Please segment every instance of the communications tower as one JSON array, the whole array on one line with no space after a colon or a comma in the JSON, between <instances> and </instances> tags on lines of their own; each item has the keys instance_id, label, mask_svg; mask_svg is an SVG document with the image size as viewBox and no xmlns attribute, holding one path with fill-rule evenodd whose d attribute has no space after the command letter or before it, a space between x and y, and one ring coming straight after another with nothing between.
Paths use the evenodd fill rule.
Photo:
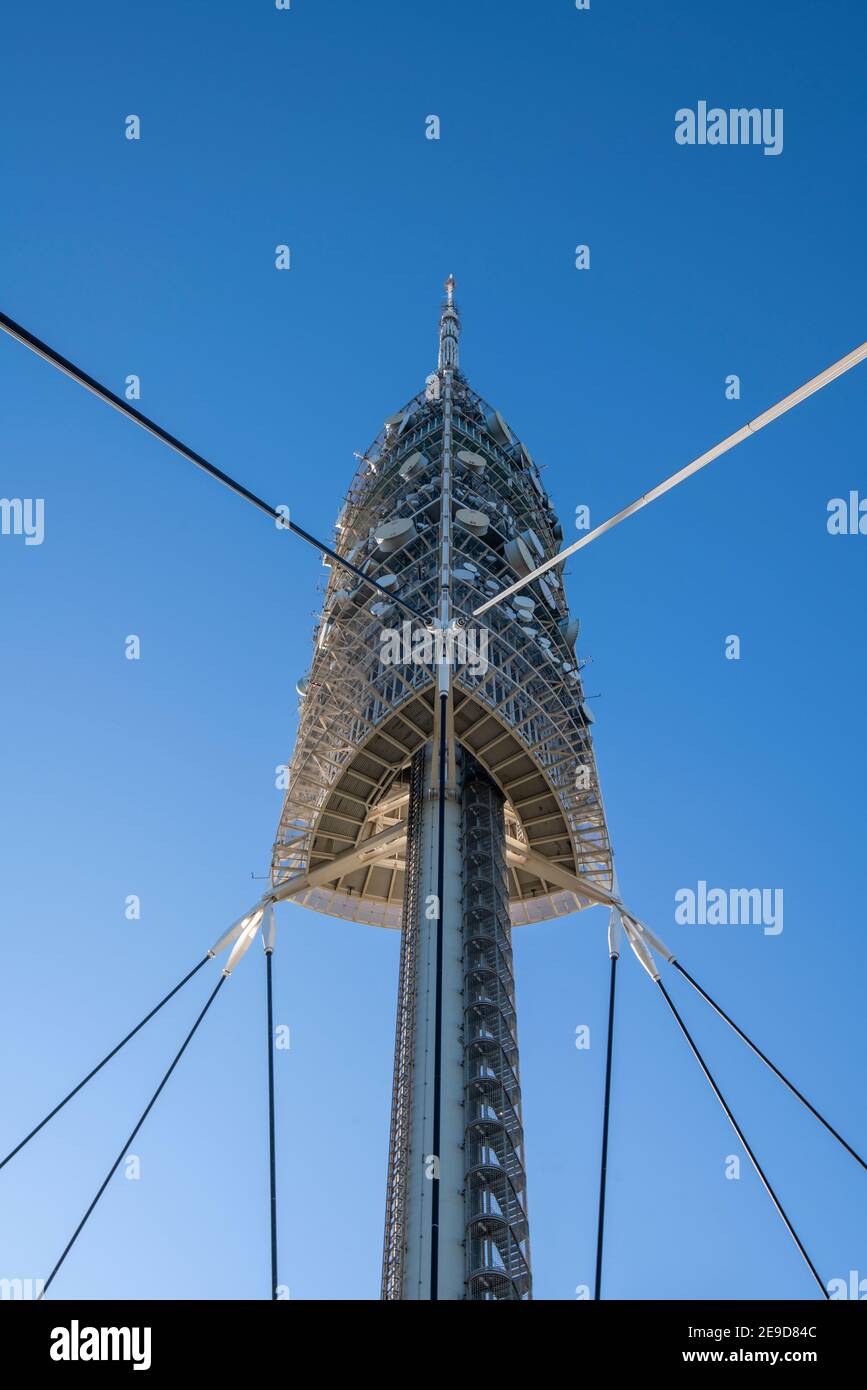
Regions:
<instances>
[{"instance_id":1,"label":"communications tower","mask_svg":"<svg viewBox=\"0 0 867 1390\"><path fill-rule=\"evenodd\" d=\"M568 546L530 454L501 417L471 389L459 366L460 323L450 276L440 318L438 363L419 394L387 421L362 461L337 521L335 545L327 545L0 311L1 329L321 554L330 569L311 670L297 682L302 714L273 856L270 887L163 999L0 1162L1 1169L215 956L229 951L219 981L41 1290L43 1298L220 990L261 930L266 962L272 1299L279 1298L272 964L276 903L287 900L354 921L402 931L382 1281L384 1300L527 1300L532 1295L511 926L572 913L596 903L609 907L610 978L594 1298L601 1298L616 974L621 932L660 993L824 1299L831 1296L662 981L658 958L676 971L866 1171L867 1163L618 896L576 648L578 622L569 615L561 578L565 561L866 359L867 342L860 345Z\"/></svg>"},{"instance_id":2,"label":"communications tower","mask_svg":"<svg viewBox=\"0 0 867 1390\"><path fill-rule=\"evenodd\" d=\"M388 419L361 461L337 520L334 551L429 619L412 623L400 607L332 562L309 672L299 680L300 722L273 854L272 881L280 896L345 919L402 932L382 1277L383 1299L524 1300L531 1298L531 1267L511 927L572 913L611 898L612 861L576 647L579 623L569 615L560 566L475 622L472 609L557 552L565 536L531 456L501 415L473 391L460 367L460 321L450 276L440 316L438 363L420 392Z\"/></svg>"}]
</instances>

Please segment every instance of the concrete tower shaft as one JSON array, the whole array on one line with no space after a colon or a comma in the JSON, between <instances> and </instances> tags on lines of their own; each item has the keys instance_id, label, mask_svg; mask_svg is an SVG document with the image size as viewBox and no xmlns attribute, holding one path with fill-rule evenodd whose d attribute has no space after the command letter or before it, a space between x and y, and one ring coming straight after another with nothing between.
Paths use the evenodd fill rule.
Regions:
<instances>
[{"instance_id":1,"label":"concrete tower shaft","mask_svg":"<svg viewBox=\"0 0 867 1390\"><path fill-rule=\"evenodd\" d=\"M417 753L412 766L403 931L399 983L382 1285L383 1299L430 1299L432 1184L439 1181L438 1299L521 1300L530 1297L531 1285L514 979L505 854L503 795L470 754L457 751L456 793L447 795L444 843L445 860L441 1123L438 1155L433 1152L433 1113L435 1049L435 939L437 896L438 808L430 749Z\"/></svg>"}]
</instances>

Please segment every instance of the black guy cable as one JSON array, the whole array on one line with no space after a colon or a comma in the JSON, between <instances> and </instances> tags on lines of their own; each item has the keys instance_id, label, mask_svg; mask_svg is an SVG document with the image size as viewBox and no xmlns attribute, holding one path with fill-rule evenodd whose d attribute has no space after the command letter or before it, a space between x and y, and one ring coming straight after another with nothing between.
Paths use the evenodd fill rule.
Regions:
<instances>
[{"instance_id":1,"label":"black guy cable","mask_svg":"<svg viewBox=\"0 0 867 1390\"><path fill-rule=\"evenodd\" d=\"M604 1097L602 1143L601 1155L594 1298L597 1302L601 1298L604 1226L611 1089L614 1025L617 955L612 955L610 961L610 977L607 1046Z\"/></svg>"},{"instance_id":2,"label":"black guy cable","mask_svg":"<svg viewBox=\"0 0 867 1390\"><path fill-rule=\"evenodd\" d=\"M207 954L102 1060L53 1108L27 1136L0 1161L0 1170L69 1102L144 1026L212 957Z\"/></svg>"},{"instance_id":3,"label":"black guy cable","mask_svg":"<svg viewBox=\"0 0 867 1390\"><path fill-rule=\"evenodd\" d=\"M270 1241L271 1263L271 1299L277 1301L278 1295L277 1216L276 1177L276 1137L275 1114L274 1053L273 1004L272 966L273 948L265 946L266 968L267 1023L268 1041L269 1141L270 1193Z\"/></svg>"},{"instance_id":4,"label":"black guy cable","mask_svg":"<svg viewBox=\"0 0 867 1390\"><path fill-rule=\"evenodd\" d=\"M779 1069L677 960L673 960L672 964L710 1006L731 1028L807 1109L866 1171L867 1163Z\"/></svg>"},{"instance_id":5,"label":"black guy cable","mask_svg":"<svg viewBox=\"0 0 867 1390\"><path fill-rule=\"evenodd\" d=\"M824 1298L829 1299L829 1293L784 1210L761 1166L708 1068L705 1062L661 980L656 980L659 988L704 1075L720 1104L762 1183L798 1250L809 1269Z\"/></svg>"},{"instance_id":6,"label":"black guy cable","mask_svg":"<svg viewBox=\"0 0 867 1390\"><path fill-rule=\"evenodd\" d=\"M168 446L240 497L279 523L281 528L288 530L390 601L395 603L411 616L421 622L427 621L417 609L370 577L331 548L317 539L232 477L213 465L178 439L6 315L0 312L0 327L12 337Z\"/></svg>"},{"instance_id":7,"label":"black guy cable","mask_svg":"<svg viewBox=\"0 0 867 1390\"><path fill-rule=\"evenodd\" d=\"M104 1192L110 1181L168 1081L179 1061L225 981L228 977L223 973L180 1048L134 1128L121 1149L106 1176L47 1279L39 1297L42 1300Z\"/></svg>"}]
</instances>

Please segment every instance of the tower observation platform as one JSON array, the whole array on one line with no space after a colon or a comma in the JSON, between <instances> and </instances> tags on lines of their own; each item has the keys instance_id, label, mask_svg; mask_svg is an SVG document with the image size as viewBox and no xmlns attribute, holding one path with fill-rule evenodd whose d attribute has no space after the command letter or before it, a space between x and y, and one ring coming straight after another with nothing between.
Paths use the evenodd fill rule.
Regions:
<instances>
[{"instance_id":1,"label":"tower observation platform","mask_svg":"<svg viewBox=\"0 0 867 1390\"><path fill-rule=\"evenodd\" d=\"M532 1296L511 928L575 912L602 901L613 887L612 859L576 645L580 625L570 614L558 567L476 621L472 610L559 550L565 535L533 459L501 415L472 389L460 368L460 321L450 276L440 318L438 363L420 392L389 417L360 463L336 522L335 552L431 620L411 622L399 605L332 564L309 670L299 681L300 721L273 853L271 882L280 895L320 912L402 932L382 1286L385 1299L526 1299Z\"/></svg>"}]
</instances>

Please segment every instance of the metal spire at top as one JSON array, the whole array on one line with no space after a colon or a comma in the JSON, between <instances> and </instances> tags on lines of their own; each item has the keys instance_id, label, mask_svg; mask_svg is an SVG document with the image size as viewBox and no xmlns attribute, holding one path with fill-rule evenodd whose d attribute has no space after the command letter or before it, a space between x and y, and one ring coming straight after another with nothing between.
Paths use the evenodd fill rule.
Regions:
<instances>
[{"instance_id":1,"label":"metal spire at top","mask_svg":"<svg viewBox=\"0 0 867 1390\"><path fill-rule=\"evenodd\" d=\"M451 273L445 281L446 299L442 306L439 331L439 344L438 371L448 370L457 370L459 366L459 351L460 321L454 301L455 278Z\"/></svg>"}]
</instances>

